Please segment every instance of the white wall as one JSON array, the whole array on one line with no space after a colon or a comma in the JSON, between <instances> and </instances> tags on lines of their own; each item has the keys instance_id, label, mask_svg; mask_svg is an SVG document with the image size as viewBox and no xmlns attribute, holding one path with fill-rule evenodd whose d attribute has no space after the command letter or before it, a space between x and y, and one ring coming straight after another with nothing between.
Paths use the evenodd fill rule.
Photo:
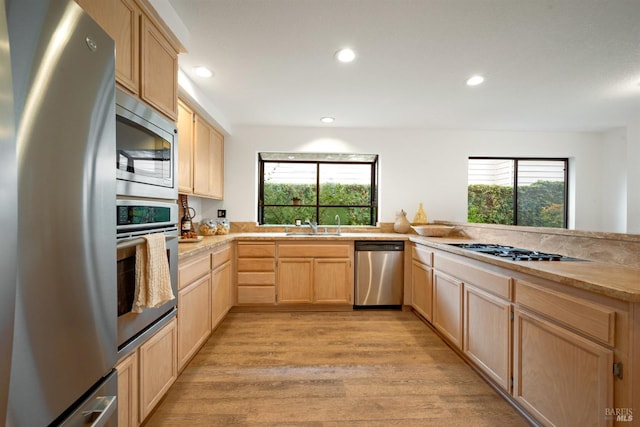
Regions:
<instances>
[{"instance_id":1,"label":"white wall","mask_svg":"<svg viewBox=\"0 0 640 427\"><path fill-rule=\"evenodd\" d=\"M601 209L601 214L603 219L600 231L617 232L622 233L626 232L627 226L627 128L619 128L610 131L603 134L602 158Z\"/></svg>"},{"instance_id":2,"label":"white wall","mask_svg":"<svg viewBox=\"0 0 640 427\"><path fill-rule=\"evenodd\" d=\"M627 129L627 233L640 233L640 111L636 120L630 123Z\"/></svg>"},{"instance_id":3,"label":"white wall","mask_svg":"<svg viewBox=\"0 0 640 427\"><path fill-rule=\"evenodd\" d=\"M348 129L330 128L245 127L238 126L225 141L225 200L221 202L203 201L199 207L203 217L214 217L218 208L228 209L227 216L231 221L257 221L257 153L261 151L293 151L375 153L380 155L380 222L393 222L397 211L404 208L410 221L422 201L429 220L466 221L467 163L468 156L514 156L569 157L571 161L571 181L579 183L570 191L571 228L602 231L611 228L606 222L608 215L603 218L601 196L603 135L595 133L514 132L427 130Z\"/></svg>"}]
</instances>

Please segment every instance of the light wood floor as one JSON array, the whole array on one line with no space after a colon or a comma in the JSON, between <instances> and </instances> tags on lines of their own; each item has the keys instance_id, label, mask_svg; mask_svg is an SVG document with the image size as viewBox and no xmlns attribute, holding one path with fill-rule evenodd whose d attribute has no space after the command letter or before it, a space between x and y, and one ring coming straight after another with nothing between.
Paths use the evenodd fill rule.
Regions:
<instances>
[{"instance_id":1,"label":"light wood floor","mask_svg":"<svg viewBox=\"0 0 640 427\"><path fill-rule=\"evenodd\" d=\"M513 409L421 321L411 312L369 310L349 312L231 313L182 373L145 426L301 426L306 427L363 426L372 427L403 426L526 426L526 421Z\"/></svg>"}]
</instances>

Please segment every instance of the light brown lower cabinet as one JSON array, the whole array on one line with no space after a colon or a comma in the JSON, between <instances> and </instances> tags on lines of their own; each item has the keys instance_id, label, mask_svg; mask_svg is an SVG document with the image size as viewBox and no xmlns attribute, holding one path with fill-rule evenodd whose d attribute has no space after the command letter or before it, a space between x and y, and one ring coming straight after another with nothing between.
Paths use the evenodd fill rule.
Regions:
<instances>
[{"instance_id":1,"label":"light brown lower cabinet","mask_svg":"<svg viewBox=\"0 0 640 427\"><path fill-rule=\"evenodd\" d=\"M133 427L138 426L138 355L137 351L131 354L121 361L116 367L118 379L118 427Z\"/></svg>"},{"instance_id":2,"label":"light brown lower cabinet","mask_svg":"<svg viewBox=\"0 0 640 427\"><path fill-rule=\"evenodd\" d=\"M132 427L140 425L152 411L177 378L177 320L174 318L152 336L132 353L119 362L116 367L118 378L118 427Z\"/></svg>"},{"instance_id":3,"label":"light brown lower cabinet","mask_svg":"<svg viewBox=\"0 0 640 427\"><path fill-rule=\"evenodd\" d=\"M464 313L463 340L462 351L470 359L499 386L506 391L510 392L511 368L511 354L512 348L511 335L511 302L498 297L465 282L463 308Z\"/></svg>"},{"instance_id":4,"label":"light brown lower cabinet","mask_svg":"<svg viewBox=\"0 0 640 427\"><path fill-rule=\"evenodd\" d=\"M452 346L460 348L465 358L489 380L503 390L511 403L520 407L538 423L545 426L607 426L632 421L634 404L638 399L635 389L638 376L634 369L638 345L631 328L635 305L605 296L531 276L476 260L436 250L434 254L433 313L431 323ZM424 266L413 257L414 298L422 298L416 282Z\"/></svg>"},{"instance_id":5,"label":"light brown lower cabinet","mask_svg":"<svg viewBox=\"0 0 640 427\"><path fill-rule=\"evenodd\" d=\"M318 258L279 258L277 282L278 294L278 303L348 304L352 303L352 293L353 285L351 265L349 259Z\"/></svg>"},{"instance_id":6,"label":"light brown lower cabinet","mask_svg":"<svg viewBox=\"0 0 640 427\"><path fill-rule=\"evenodd\" d=\"M277 301L279 304L284 303L313 303L313 258L279 258L277 272Z\"/></svg>"},{"instance_id":7,"label":"light brown lower cabinet","mask_svg":"<svg viewBox=\"0 0 640 427\"><path fill-rule=\"evenodd\" d=\"M184 288L179 290L178 301L178 369L181 371L204 343L210 335L211 329L211 276L208 271L207 274Z\"/></svg>"},{"instance_id":8,"label":"light brown lower cabinet","mask_svg":"<svg viewBox=\"0 0 640 427\"><path fill-rule=\"evenodd\" d=\"M188 362L206 340L211 331L211 252L192 256L180 262L178 272L178 354L178 368L181 372Z\"/></svg>"},{"instance_id":9,"label":"light brown lower cabinet","mask_svg":"<svg viewBox=\"0 0 640 427\"><path fill-rule=\"evenodd\" d=\"M237 285L235 302L240 305L268 304L272 305L276 303L276 296L275 285L276 281L275 262L276 247L274 242L238 242L237 247L237 274L236 281Z\"/></svg>"},{"instance_id":10,"label":"light brown lower cabinet","mask_svg":"<svg viewBox=\"0 0 640 427\"><path fill-rule=\"evenodd\" d=\"M414 259L412 262L411 280L412 292L412 307L425 318L430 323L433 319L433 269L430 267Z\"/></svg>"},{"instance_id":11,"label":"light brown lower cabinet","mask_svg":"<svg viewBox=\"0 0 640 427\"><path fill-rule=\"evenodd\" d=\"M211 272L211 330L215 329L222 321L228 312L231 306L232 265L230 261L226 261Z\"/></svg>"},{"instance_id":12,"label":"light brown lower cabinet","mask_svg":"<svg viewBox=\"0 0 640 427\"><path fill-rule=\"evenodd\" d=\"M177 321L175 318L139 347L139 406L140 422L146 418L175 381L178 375L177 362Z\"/></svg>"},{"instance_id":13,"label":"light brown lower cabinet","mask_svg":"<svg viewBox=\"0 0 640 427\"><path fill-rule=\"evenodd\" d=\"M231 270L232 248L231 244L226 244L204 253L192 256L180 262L179 269L178 315L178 368L181 372L189 361L193 357L206 341L215 327L223 320L231 306Z\"/></svg>"},{"instance_id":14,"label":"light brown lower cabinet","mask_svg":"<svg viewBox=\"0 0 640 427\"><path fill-rule=\"evenodd\" d=\"M462 316L463 290L463 284L460 280L436 270L435 269L433 284L433 324L437 330L441 332L451 343L461 350L462 347L462 336L463 320Z\"/></svg>"},{"instance_id":15,"label":"light brown lower cabinet","mask_svg":"<svg viewBox=\"0 0 640 427\"><path fill-rule=\"evenodd\" d=\"M302 242L302 243L278 243L277 272L277 304L353 304L353 289L354 285L352 256L354 248L352 244Z\"/></svg>"},{"instance_id":16,"label":"light brown lower cabinet","mask_svg":"<svg viewBox=\"0 0 640 427\"><path fill-rule=\"evenodd\" d=\"M613 419L607 419L606 410L614 407L613 398L613 380L612 369L614 357L613 351L533 314L515 307L514 345L514 397L523 407L545 425L568 426L600 426L611 425Z\"/></svg>"},{"instance_id":17,"label":"light brown lower cabinet","mask_svg":"<svg viewBox=\"0 0 640 427\"><path fill-rule=\"evenodd\" d=\"M322 258L314 260L313 269L314 276L313 297L313 302L324 304L351 304L353 301L352 297L354 284L353 279L353 272L350 259L338 258Z\"/></svg>"}]
</instances>

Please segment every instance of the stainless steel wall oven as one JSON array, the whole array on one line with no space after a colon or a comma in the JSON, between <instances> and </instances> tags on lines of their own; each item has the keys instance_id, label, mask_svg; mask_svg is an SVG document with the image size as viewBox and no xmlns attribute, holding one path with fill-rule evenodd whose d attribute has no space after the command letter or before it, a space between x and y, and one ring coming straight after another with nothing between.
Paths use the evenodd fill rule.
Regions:
<instances>
[{"instance_id":1,"label":"stainless steel wall oven","mask_svg":"<svg viewBox=\"0 0 640 427\"><path fill-rule=\"evenodd\" d=\"M136 254L137 246L145 243L144 235L155 233L164 233L166 240L166 249L170 272L173 292L177 298L178 241L179 235L177 224L178 220L178 207L176 203L165 201L138 199L117 199L117 293L118 333L117 337L118 351L120 357L127 353L165 324L176 315L176 299L170 301L157 308L148 308L139 313L131 312L134 296L135 286Z\"/></svg>"},{"instance_id":2,"label":"stainless steel wall oven","mask_svg":"<svg viewBox=\"0 0 640 427\"><path fill-rule=\"evenodd\" d=\"M135 197L146 197L177 200L176 166L177 144L177 130L174 123L170 122L145 104L117 88L116 95L116 160L117 194Z\"/></svg>"}]
</instances>

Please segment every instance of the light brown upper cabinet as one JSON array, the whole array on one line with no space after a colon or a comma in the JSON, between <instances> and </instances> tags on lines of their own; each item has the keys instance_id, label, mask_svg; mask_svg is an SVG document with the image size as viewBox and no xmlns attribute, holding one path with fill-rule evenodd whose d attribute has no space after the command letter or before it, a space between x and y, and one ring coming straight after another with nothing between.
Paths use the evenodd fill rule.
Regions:
<instances>
[{"instance_id":1,"label":"light brown upper cabinet","mask_svg":"<svg viewBox=\"0 0 640 427\"><path fill-rule=\"evenodd\" d=\"M139 29L141 10L133 0L105 0L101 1L89 0L75 0L114 40L117 54L116 61L116 79L119 84L134 94L138 94L139 80Z\"/></svg>"},{"instance_id":2,"label":"light brown upper cabinet","mask_svg":"<svg viewBox=\"0 0 640 427\"><path fill-rule=\"evenodd\" d=\"M179 100L178 105L178 169L177 173L178 179L178 189L181 194L193 194L193 151L194 129L194 111L188 106Z\"/></svg>"},{"instance_id":3,"label":"light brown upper cabinet","mask_svg":"<svg viewBox=\"0 0 640 427\"><path fill-rule=\"evenodd\" d=\"M174 121L177 117L177 91L178 53L185 51L179 41L164 24L147 0L75 0L114 40L116 49L116 82L120 87L137 96Z\"/></svg>"},{"instance_id":4,"label":"light brown upper cabinet","mask_svg":"<svg viewBox=\"0 0 640 427\"><path fill-rule=\"evenodd\" d=\"M140 97L175 121L177 117L177 93L178 85L177 81L178 69L178 49L171 44L163 31L147 16L143 15L141 21L141 92Z\"/></svg>"},{"instance_id":5,"label":"light brown upper cabinet","mask_svg":"<svg viewBox=\"0 0 640 427\"><path fill-rule=\"evenodd\" d=\"M211 125L189 105L180 100L178 110L179 155L178 172L178 185L180 193L215 199L223 199L224 177L224 136Z\"/></svg>"}]
</instances>

